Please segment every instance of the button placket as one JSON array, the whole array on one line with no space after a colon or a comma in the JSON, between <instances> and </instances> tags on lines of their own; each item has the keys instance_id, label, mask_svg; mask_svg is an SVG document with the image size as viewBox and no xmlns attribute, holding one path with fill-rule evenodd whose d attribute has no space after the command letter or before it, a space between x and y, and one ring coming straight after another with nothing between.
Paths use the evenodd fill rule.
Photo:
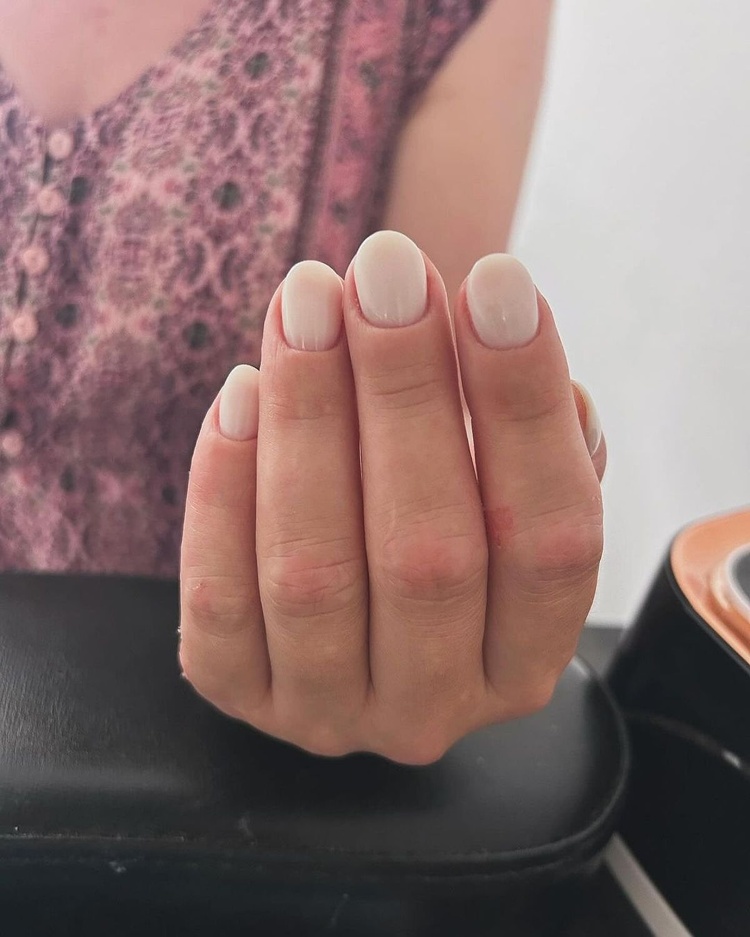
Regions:
<instances>
[{"instance_id":1,"label":"button placket","mask_svg":"<svg viewBox=\"0 0 750 937\"><path fill-rule=\"evenodd\" d=\"M70 158L74 149L74 137L68 130L57 129L49 133L46 139L40 187L36 194L36 203L37 215L35 227L35 234L41 228L48 231L50 220L59 216L65 211L68 200L59 186L59 178L64 165Z\"/></svg>"},{"instance_id":2,"label":"button placket","mask_svg":"<svg viewBox=\"0 0 750 937\"><path fill-rule=\"evenodd\" d=\"M31 206L27 215L29 226L27 246L18 255L19 264L16 301L3 309L6 327L5 354L6 369L4 373L6 389L10 395L18 377L23 384L22 374L15 373L13 347L31 344L37 337L39 332L38 308L45 302L43 284L43 279L50 269L51 259L47 246L54 234L53 220L63 215L68 203L61 180L65 175L72 176L69 161L75 149L75 139L68 130L56 130L46 135L40 128L36 143L37 169L29 171ZM6 420L0 426L0 460L8 462L19 459L24 451L26 443L19 420ZM3 408L7 413L11 402L10 397ZM23 368L22 359L18 364Z\"/></svg>"},{"instance_id":3,"label":"button placket","mask_svg":"<svg viewBox=\"0 0 750 937\"><path fill-rule=\"evenodd\" d=\"M67 200L59 185L59 177L65 163L70 160L75 148L75 142L72 132L62 129L57 129L43 135L38 191L35 196L36 208L29 244L19 255L24 281L19 286L19 307L10 324L10 337L17 343L28 344L37 337L39 330L36 308L41 304L41 279L49 271L51 260L49 251L43 242L50 238L52 220L62 215L67 207Z\"/></svg>"}]
</instances>

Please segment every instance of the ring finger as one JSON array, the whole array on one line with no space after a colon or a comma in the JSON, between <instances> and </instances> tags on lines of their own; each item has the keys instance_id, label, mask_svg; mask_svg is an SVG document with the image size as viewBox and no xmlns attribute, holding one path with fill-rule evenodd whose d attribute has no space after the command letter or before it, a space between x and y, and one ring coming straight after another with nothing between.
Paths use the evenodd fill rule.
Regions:
<instances>
[{"instance_id":1,"label":"ring finger","mask_svg":"<svg viewBox=\"0 0 750 937\"><path fill-rule=\"evenodd\" d=\"M593 599L602 544L602 514L599 482L583 435L569 376L566 357L551 313L522 264L507 255L491 255L476 263L460 295L456 313L456 334L464 390L472 420L477 474L485 511L489 556L488 606L484 650L486 675L507 717L536 709L548 699L561 672L574 652L579 632Z\"/></svg>"}]
</instances>

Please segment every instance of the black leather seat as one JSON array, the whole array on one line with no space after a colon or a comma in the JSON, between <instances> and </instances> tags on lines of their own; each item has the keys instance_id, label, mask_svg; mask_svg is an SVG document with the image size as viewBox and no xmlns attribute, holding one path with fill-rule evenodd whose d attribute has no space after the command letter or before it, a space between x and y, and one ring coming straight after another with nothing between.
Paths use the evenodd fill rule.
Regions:
<instances>
[{"instance_id":1,"label":"black leather seat","mask_svg":"<svg viewBox=\"0 0 750 937\"><path fill-rule=\"evenodd\" d=\"M0 577L0 915L3 934L257 934L266 937L333 933L358 937L502 934L507 937L558 933L615 827L626 779L629 754L622 721L606 689L584 664L576 659L564 674L552 703L541 713L510 724L483 729L461 741L437 764L416 769L364 754L339 759L316 758L223 716L202 701L180 677L177 662L178 593L176 583L113 577L7 574Z\"/></svg>"}]
</instances>

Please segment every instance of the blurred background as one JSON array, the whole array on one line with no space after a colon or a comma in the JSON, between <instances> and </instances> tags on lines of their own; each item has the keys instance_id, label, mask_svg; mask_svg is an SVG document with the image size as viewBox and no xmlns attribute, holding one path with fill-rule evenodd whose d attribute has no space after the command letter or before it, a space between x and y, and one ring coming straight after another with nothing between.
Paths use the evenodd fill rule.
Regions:
<instances>
[{"instance_id":1,"label":"blurred background","mask_svg":"<svg viewBox=\"0 0 750 937\"><path fill-rule=\"evenodd\" d=\"M740 0L630 0L626 3L603 3L599 0L558 0L552 34L547 83L511 246L551 302L569 356L572 376L587 385L596 401L607 436L609 460L604 486L606 543L599 588L590 619L619 625L631 621L674 533L692 520L750 503L750 311L747 306L750 249L750 6Z\"/></svg>"}]
</instances>

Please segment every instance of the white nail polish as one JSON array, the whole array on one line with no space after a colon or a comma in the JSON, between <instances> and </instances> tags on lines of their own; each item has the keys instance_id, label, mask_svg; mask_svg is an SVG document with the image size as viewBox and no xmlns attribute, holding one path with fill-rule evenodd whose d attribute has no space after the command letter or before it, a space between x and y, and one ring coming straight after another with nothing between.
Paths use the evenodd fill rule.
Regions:
<instances>
[{"instance_id":1,"label":"white nail polish","mask_svg":"<svg viewBox=\"0 0 750 937\"><path fill-rule=\"evenodd\" d=\"M589 453L593 456L601 443L602 435L602 427L599 415L595 405L593 399L587 389L579 381L574 381L583 398L586 409L586 421L584 431L584 436Z\"/></svg>"},{"instance_id":2,"label":"white nail polish","mask_svg":"<svg viewBox=\"0 0 750 937\"><path fill-rule=\"evenodd\" d=\"M536 334L539 322L536 291L530 275L524 266L512 256L505 254L490 254L479 260L472 269L466 282L466 295L468 308L477 334L481 342L490 348L503 349L521 346L528 343Z\"/></svg>"},{"instance_id":3,"label":"white nail polish","mask_svg":"<svg viewBox=\"0 0 750 937\"><path fill-rule=\"evenodd\" d=\"M294 265L285 278L282 290L282 323L285 339L291 347L299 350L316 351L328 350L335 345L339 337L342 320L342 306L343 284L341 279L332 268L318 261L306 260Z\"/></svg>"},{"instance_id":4,"label":"white nail polish","mask_svg":"<svg viewBox=\"0 0 750 937\"><path fill-rule=\"evenodd\" d=\"M427 277L423 256L416 244L403 234L393 231L379 231L368 237L359 248L354 263L354 275L360 306L366 319L374 325L382 327L398 327L415 323L424 315L427 298Z\"/></svg>"},{"instance_id":5,"label":"white nail polish","mask_svg":"<svg viewBox=\"0 0 750 937\"><path fill-rule=\"evenodd\" d=\"M257 437L259 420L259 371L252 366L243 364L235 367L229 374L221 391L219 403L219 428L223 436L236 441L245 441Z\"/></svg>"}]
</instances>

